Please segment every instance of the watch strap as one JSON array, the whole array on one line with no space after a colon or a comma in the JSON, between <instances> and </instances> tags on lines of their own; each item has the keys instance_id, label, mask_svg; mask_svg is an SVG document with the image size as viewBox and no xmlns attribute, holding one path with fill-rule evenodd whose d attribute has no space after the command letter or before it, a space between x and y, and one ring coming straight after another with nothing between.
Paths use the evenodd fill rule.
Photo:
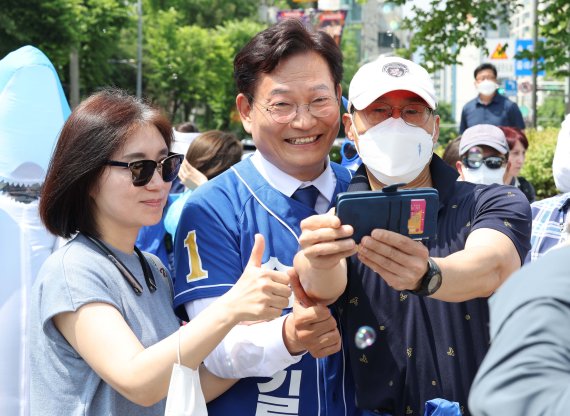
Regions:
<instances>
[{"instance_id":1,"label":"watch strap","mask_svg":"<svg viewBox=\"0 0 570 416\"><path fill-rule=\"evenodd\" d=\"M428 259L428 268L426 272L420 281L420 285L418 289L410 291L412 293L419 296L428 296L432 295L437 292L440 287L442 282L442 278L441 271L439 267L435 261L430 257Z\"/></svg>"}]
</instances>

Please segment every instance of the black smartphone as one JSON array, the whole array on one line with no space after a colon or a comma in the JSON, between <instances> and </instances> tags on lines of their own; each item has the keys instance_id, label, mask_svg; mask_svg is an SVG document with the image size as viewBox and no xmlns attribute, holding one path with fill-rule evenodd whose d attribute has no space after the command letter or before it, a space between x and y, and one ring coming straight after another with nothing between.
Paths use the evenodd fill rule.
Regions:
<instances>
[{"instance_id":1,"label":"black smartphone","mask_svg":"<svg viewBox=\"0 0 570 416\"><path fill-rule=\"evenodd\" d=\"M390 187L380 191L369 191L347 192L338 194L336 204L336 214L340 219L342 223L352 225L354 229L353 239L359 244L363 236L369 235L376 228L389 230L417 240L430 240L436 238L437 230L437 217L439 206L439 199L437 189L431 188L399 189Z\"/></svg>"}]
</instances>

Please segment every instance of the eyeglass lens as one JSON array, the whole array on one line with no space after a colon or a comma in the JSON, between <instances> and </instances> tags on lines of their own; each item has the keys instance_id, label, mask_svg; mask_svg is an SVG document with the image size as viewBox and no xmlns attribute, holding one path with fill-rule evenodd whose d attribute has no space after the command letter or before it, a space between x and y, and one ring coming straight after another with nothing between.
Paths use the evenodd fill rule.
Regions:
<instances>
[{"instance_id":1,"label":"eyeglass lens","mask_svg":"<svg viewBox=\"0 0 570 416\"><path fill-rule=\"evenodd\" d=\"M336 98L328 96L320 97L315 99L308 104L303 104L299 105L295 103L285 102L281 102L265 107L264 107L270 114L274 121L285 124L291 122L295 117L300 107L307 107L307 111L314 117L320 118L323 117L327 117L332 114L336 106L337 102Z\"/></svg>"},{"instance_id":2,"label":"eyeglass lens","mask_svg":"<svg viewBox=\"0 0 570 416\"><path fill-rule=\"evenodd\" d=\"M464 162L467 167L473 169L477 169L484 164L490 169L498 169L502 167L505 163L505 159L499 156L494 156L482 157L482 155L474 153L466 157Z\"/></svg>"},{"instance_id":3,"label":"eyeglass lens","mask_svg":"<svg viewBox=\"0 0 570 416\"><path fill-rule=\"evenodd\" d=\"M158 168L160 174L165 182L170 182L174 180L182 163L183 155L179 154L175 154L166 158L162 161L158 162L151 160L147 160L135 161L128 164L128 166L132 174L133 186L143 186L149 183L152 178L154 171Z\"/></svg>"},{"instance_id":4,"label":"eyeglass lens","mask_svg":"<svg viewBox=\"0 0 570 416\"><path fill-rule=\"evenodd\" d=\"M394 108L398 108L400 111L400 117L409 125L421 127L427 122L431 114L431 109L421 104L409 104L402 107L394 107L388 104L379 102L374 102L365 109L363 111L365 117L370 124L375 125L387 120L388 118L392 117Z\"/></svg>"}]
</instances>

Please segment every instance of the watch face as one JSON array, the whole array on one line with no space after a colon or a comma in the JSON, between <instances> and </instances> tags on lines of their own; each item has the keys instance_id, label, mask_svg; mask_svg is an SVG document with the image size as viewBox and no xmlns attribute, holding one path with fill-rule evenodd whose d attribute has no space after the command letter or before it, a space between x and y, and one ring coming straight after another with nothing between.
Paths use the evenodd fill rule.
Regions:
<instances>
[{"instance_id":1,"label":"watch face","mask_svg":"<svg viewBox=\"0 0 570 416\"><path fill-rule=\"evenodd\" d=\"M441 275L437 274L433 276L432 277L428 283L428 290L430 293L435 290L437 290L440 280L440 276Z\"/></svg>"}]
</instances>

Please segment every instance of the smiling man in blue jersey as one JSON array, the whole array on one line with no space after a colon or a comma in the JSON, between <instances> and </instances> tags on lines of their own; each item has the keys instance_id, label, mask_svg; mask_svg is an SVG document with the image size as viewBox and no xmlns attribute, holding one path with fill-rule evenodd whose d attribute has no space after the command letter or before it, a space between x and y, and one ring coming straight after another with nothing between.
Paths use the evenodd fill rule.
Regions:
<instances>
[{"instance_id":1,"label":"smiling man in blue jersey","mask_svg":"<svg viewBox=\"0 0 570 416\"><path fill-rule=\"evenodd\" d=\"M339 101L341 96L342 54L330 35L309 30L299 20L285 20L257 34L234 58L234 75L238 92L236 103L244 128L252 137L258 150L254 154L198 189L186 202L176 234L175 247L176 276L174 305L179 316L190 320L208 305L231 288L242 275L249 273L248 263L256 232L265 236L265 249L261 267L285 272L290 268L299 246L300 222L306 217L329 210L333 205L337 193L346 190L351 177L349 170L329 161L328 154L340 128ZM346 367L335 320L326 306L301 306L297 301L280 320L239 325L205 361L205 366L220 377L241 379L230 390L208 405L209 415L355 415L354 400L349 387L343 387Z\"/></svg>"}]
</instances>

